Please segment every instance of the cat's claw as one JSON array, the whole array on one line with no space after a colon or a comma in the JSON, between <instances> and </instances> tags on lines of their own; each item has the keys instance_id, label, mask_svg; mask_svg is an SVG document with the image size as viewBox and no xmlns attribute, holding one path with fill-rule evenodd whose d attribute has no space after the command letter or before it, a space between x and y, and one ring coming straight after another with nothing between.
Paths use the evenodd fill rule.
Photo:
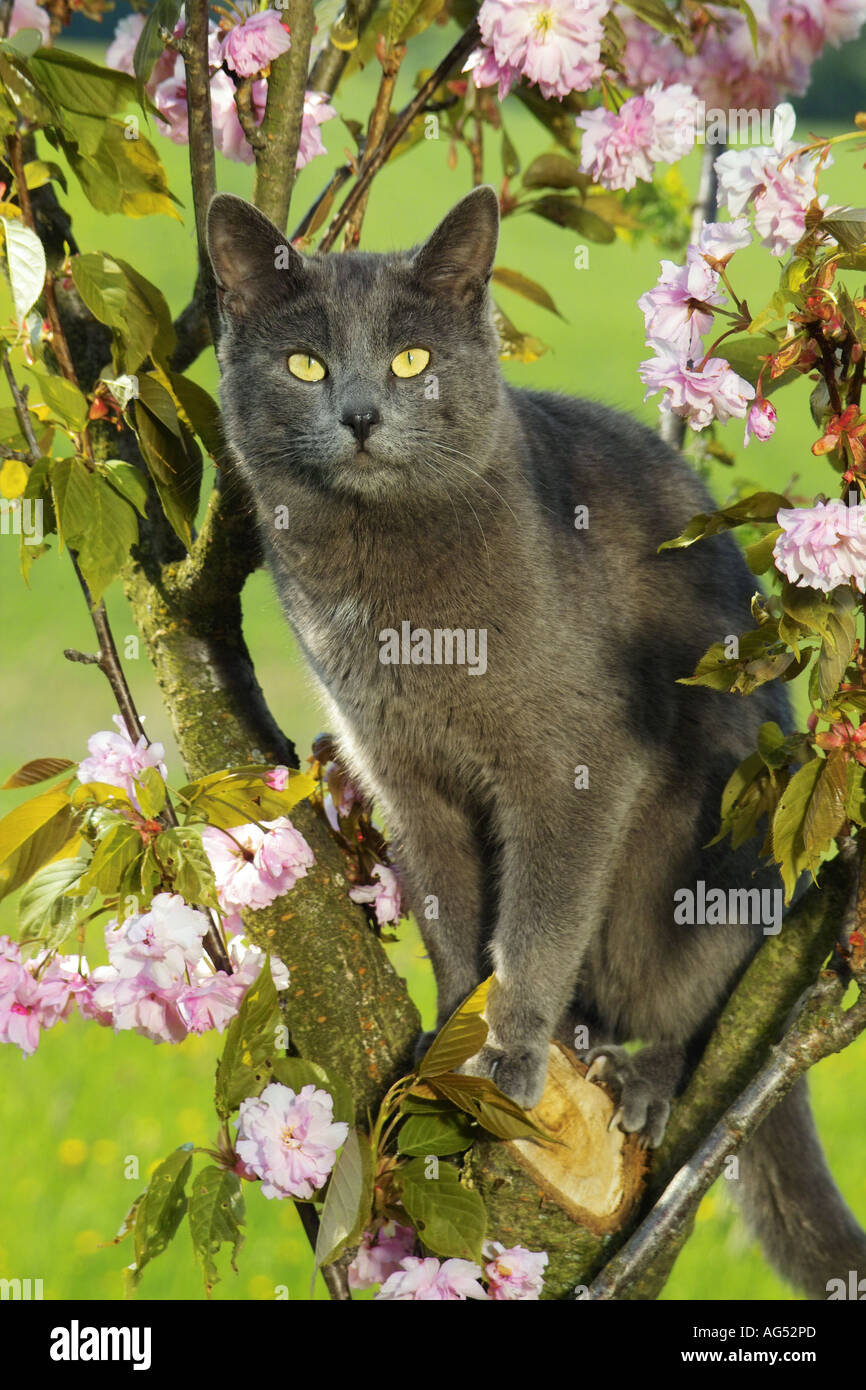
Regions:
<instances>
[{"instance_id":1,"label":"cat's claw","mask_svg":"<svg viewBox=\"0 0 866 1390\"><path fill-rule=\"evenodd\" d=\"M614 1093L617 1107L608 1126L609 1131L619 1126L626 1134L637 1134L640 1142L653 1149L662 1142L670 1111L671 1097L667 1088L656 1087L640 1068L640 1053L632 1055L623 1048L612 1045L593 1048L582 1059L589 1064L586 1080L603 1085Z\"/></svg>"},{"instance_id":2,"label":"cat's claw","mask_svg":"<svg viewBox=\"0 0 866 1390\"><path fill-rule=\"evenodd\" d=\"M524 1109L532 1109L541 1098L545 1085L548 1061L548 1049L546 1045L542 1048L525 1047L506 1050L487 1046L459 1068L462 1073L491 1079L499 1090Z\"/></svg>"}]
</instances>

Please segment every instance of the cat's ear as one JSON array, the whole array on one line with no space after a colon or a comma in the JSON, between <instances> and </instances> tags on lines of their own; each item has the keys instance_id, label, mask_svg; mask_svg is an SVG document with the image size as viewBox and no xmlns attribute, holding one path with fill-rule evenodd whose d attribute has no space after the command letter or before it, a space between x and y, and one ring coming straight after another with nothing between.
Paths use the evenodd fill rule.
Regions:
<instances>
[{"instance_id":1,"label":"cat's ear","mask_svg":"<svg viewBox=\"0 0 866 1390\"><path fill-rule=\"evenodd\" d=\"M295 288L304 272L303 259L271 221L245 200L230 194L218 194L211 202L208 213L208 247L216 281L221 310L233 316L244 316L254 313L278 296Z\"/></svg>"},{"instance_id":2,"label":"cat's ear","mask_svg":"<svg viewBox=\"0 0 866 1390\"><path fill-rule=\"evenodd\" d=\"M499 226L499 205L495 189L483 184L464 197L446 216L412 258L413 268L425 284L465 302L479 294L489 281L496 251Z\"/></svg>"}]
</instances>

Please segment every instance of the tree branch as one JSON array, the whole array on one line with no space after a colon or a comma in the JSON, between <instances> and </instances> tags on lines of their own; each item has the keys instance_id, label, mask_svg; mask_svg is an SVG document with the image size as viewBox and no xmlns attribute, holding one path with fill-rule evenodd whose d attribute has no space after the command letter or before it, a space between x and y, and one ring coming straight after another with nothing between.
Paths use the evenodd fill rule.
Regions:
<instances>
[{"instance_id":1,"label":"tree branch","mask_svg":"<svg viewBox=\"0 0 866 1390\"><path fill-rule=\"evenodd\" d=\"M861 942L854 954L854 974L860 990L857 1001L845 1011L842 1004L848 982L835 970L826 970L804 999L796 1020L763 1068L729 1109L691 1159L677 1173L642 1226L608 1265L589 1290L590 1299L605 1300L627 1296L643 1279L661 1253L666 1257L671 1246L678 1249L691 1228L692 1219L704 1194L719 1175L726 1159L754 1134L770 1111L791 1089L798 1078L820 1059L846 1048L866 1027L866 961Z\"/></svg>"},{"instance_id":2,"label":"tree branch","mask_svg":"<svg viewBox=\"0 0 866 1390\"><path fill-rule=\"evenodd\" d=\"M431 94L469 54L478 42L480 37L477 23L473 20L445 57L422 85L411 101L399 113L385 137L372 152L362 160L357 179L321 240L318 249L320 253L330 250L340 232L366 197L371 181L383 166L415 117L422 110Z\"/></svg>"},{"instance_id":3,"label":"tree branch","mask_svg":"<svg viewBox=\"0 0 866 1390\"><path fill-rule=\"evenodd\" d=\"M393 93L401 65L406 53L406 44L400 44L382 55L382 73L376 99L369 118L363 158L367 159L383 140L387 127ZM360 241L361 229L369 195L369 186L346 222L343 246L344 251L356 248Z\"/></svg>"},{"instance_id":4,"label":"tree branch","mask_svg":"<svg viewBox=\"0 0 866 1390\"><path fill-rule=\"evenodd\" d=\"M312 0L289 0L287 15L291 37L291 47L271 64L265 113L261 126L262 146L257 151L253 203L283 231L287 225L302 129L304 97L307 87L307 73L310 49L315 24Z\"/></svg>"},{"instance_id":5,"label":"tree branch","mask_svg":"<svg viewBox=\"0 0 866 1390\"><path fill-rule=\"evenodd\" d=\"M212 342L216 344L220 335L214 284L207 247L207 212L216 190L215 160L210 92L210 75L208 63L208 35L209 13L208 0L185 0L187 24L182 45L182 53L187 85L189 162L196 227L198 262L198 277L193 303L198 300L207 314Z\"/></svg>"}]
</instances>

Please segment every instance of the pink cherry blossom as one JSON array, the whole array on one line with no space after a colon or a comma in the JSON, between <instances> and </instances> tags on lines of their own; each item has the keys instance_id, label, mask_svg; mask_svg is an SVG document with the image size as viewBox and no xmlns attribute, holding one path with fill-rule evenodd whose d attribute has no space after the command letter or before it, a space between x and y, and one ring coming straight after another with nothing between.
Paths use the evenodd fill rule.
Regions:
<instances>
[{"instance_id":1,"label":"pink cherry blossom","mask_svg":"<svg viewBox=\"0 0 866 1390\"><path fill-rule=\"evenodd\" d=\"M155 1042L180 1043L187 1035L187 1026L178 1006L185 986L179 982L167 988L155 988L146 970L135 976L123 976L112 966L94 970L94 979L89 1001L90 1016L109 1017L115 1031L133 1030Z\"/></svg>"},{"instance_id":2,"label":"pink cherry blossom","mask_svg":"<svg viewBox=\"0 0 866 1390\"><path fill-rule=\"evenodd\" d=\"M278 15L272 8L252 14L230 30L223 40L222 49L226 66L242 77L250 77L260 72L281 54L290 48L291 40Z\"/></svg>"},{"instance_id":3,"label":"pink cherry blossom","mask_svg":"<svg viewBox=\"0 0 866 1390\"><path fill-rule=\"evenodd\" d=\"M604 17L610 7L609 0L484 0L477 17L484 46L494 54L494 65L477 60L470 65L476 86L488 85L487 79L498 81L501 87L508 71L519 73L538 85L543 96L562 98L570 92L588 90L602 74L603 66L600 59Z\"/></svg>"},{"instance_id":4,"label":"pink cherry blossom","mask_svg":"<svg viewBox=\"0 0 866 1390\"><path fill-rule=\"evenodd\" d=\"M783 531L774 545L773 557L776 567L792 584L828 592L852 581L861 592L866 591L866 507L859 505L848 506L838 499L807 508L781 509L776 517Z\"/></svg>"},{"instance_id":5,"label":"pink cherry blossom","mask_svg":"<svg viewBox=\"0 0 866 1390\"><path fill-rule=\"evenodd\" d=\"M736 251L745 249L751 244L752 238L747 219L743 216L729 222L704 222L699 235L698 250L709 262L725 264Z\"/></svg>"},{"instance_id":6,"label":"pink cherry blossom","mask_svg":"<svg viewBox=\"0 0 866 1390\"><path fill-rule=\"evenodd\" d=\"M156 742L149 744L143 735L133 743L120 714L112 718L119 732L101 731L91 736L88 741L89 756L79 764L77 774L79 782L83 784L98 782L117 787L126 793L133 805L138 806L134 783L144 770L155 767L164 780L167 776L163 745Z\"/></svg>"},{"instance_id":7,"label":"pink cherry blossom","mask_svg":"<svg viewBox=\"0 0 866 1390\"><path fill-rule=\"evenodd\" d=\"M544 1252L532 1252L520 1245L506 1249L500 1242L486 1242L483 1251L485 1259L484 1274L487 1281L490 1298L495 1301L538 1300L543 1286L543 1273L548 1263L548 1255Z\"/></svg>"},{"instance_id":8,"label":"pink cherry blossom","mask_svg":"<svg viewBox=\"0 0 866 1390\"><path fill-rule=\"evenodd\" d=\"M160 893L154 897L146 913L133 915L121 924L111 921L106 929L106 944L110 961L123 979L143 975L155 989L166 989L183 982L187 971L194 968L203 957L203 939L209 927L209 921L205 914L188 906L179 894Z\"/></svg>"},{"instance_id":9,"label":"pink cherry blossom","mask_svg":"<svg viewBox=\"0 0 866 1390\"><path fill-rule=\"evenodd\" d=\"M674 84L665 89L659 81L641 95L628 98L616 113L600 108L585 112L576 118L576 123L582 130L581 169L592 174L594 180L608 188L629 190L640 180L650 182L653 176L653 166L659 162L674 163L689 153L695 142L697 115L697 99L691 89L683 84Z\"/></svg>"},{"instance_id":10,"label":"pink cherry blossom","mask_svg":"<svg viewBox=\"0 0 866 1390\"><path fill-rule=\"evenodd\" d=\"M221 1034L236 1015L248 990L258 978L265 960L265 953L255 946L236 936L229 944L229 955L233 968L232 974L216 971L203 958L192 973L192 984L183 990L178 1001L178 1006L190 1032L199 1033L215 1029ZM270 956L271 973L275 987L279 992L289 987L289 971L277 956Z\"/></svg>"},{"instance_id":11,"label":"pink cherry blossom","mask_svg":"<svg viewBox=\"0 0 866 1390\"><path fill-rule=\"evenodd\" d=\"M644 400L659 391L665 392L659 408L685 418L695 431L701 431L714 420L723 422L730 418L744 418L748 409L748 402L754 398L755 390L749 383L737 375L727 362L719 358L708 358L700 371L688 365L678 353L662 343L654 341L650 344L657 349L657 356L640 364L639 373L647 388Z\"/></svg>"},{"instance_id":12,"label":"pink cherry blossom","mask_svg":"<svg viewBox=\"0 0 866 1390\"><path fill-rule=\"evenodd\" d=\"M462 71L471 73L473 82L476 88L482 88L497 85L497 97L501 103L516 83L520 80L521 70L508 63L499 63L492 49L482 46L472 51Z\"/></svg>"},{"instance_id":13,"label":"pink cherry blossom","mask_svg":"<svg viewBox=\"0 0 866 1390\"><path fill-rule=\"evenodd\" d=\"M762 242L776 255L781 255L800 240L805 230L805 212L816 201L822 208L827 202L826 196L818 197L816 183L818 171L818 161L810 154L796 155L799 145L791 139L796 124L793 107L785 103L775 109L773 127L773 145L739 150L727 150L714 162L719 184L719 203L736 216L753 204L755 229Z\"/></svg>"},{"instance_id":14,"label":"pink cherry blossom","mask_svg":"<svg viewBox=\"0 0 866 1390\"><path fill-rule=\"evenodd\" d=\"M769 439L774 433L777 420L777 412L771 403L762 398L754 402L748 414L744 439L744 446L750 442L750 438L754 437L763 442Z\"/></svg>"},{"instance_id":15,"label":"pink cherry blossom","mask_svg":"<svg viewBox=\"0 0 866 1390\"><path fill-rule=\"evenodd\" d=\"M32 0L15 0L9 22L8 34L10 38L21 29L28 28L38 29L44 44L50 39L50 18L46 10Z\"/></svg>"},{"instance_id":16,"label":"pink cherry blossom","mask_svg":"<svg viewBox=\"0 0 866 1390\"><path fill-rule=\"evenodd\" d=\"M333 1121L333 1099L328 1092L308 1083L297 1095L290 1087L271 1082L257 1098L246 1099L241 1104L237 1121L238 1133L236 1148L242 1163L262 1179L262 1193L267 1198L293 1197L305 1199L324 1186L336 1160L336 1153L348 1135L348 1124Z\"/></svg>"},{"instance_id":17,"label":"pink cherry blossom","mask_svg":"<svg viewBox=\"0 0 866 1390\"><path fill-rule=\"evenodd\" d=\"M133 13L119 20L115 28L114 36L106 51L104 64L111 68L132 75L134 71L133 61L135 49L145 25L146 17L141 13Z\"/></svg>"},{"instance_id":18,"label":"pink cherry blossom","mask_svg":"<svg viewBox=\"0 0 866 1390\"><path fill-rule=\"evenodd\" d=\"M298 170L303 169L314 157L327 153L319 128L323 124L337 115L335 108L329 104L326 94L307 90L305 95L300 142L297 161Z\"/></svg>"},{"instance_id":19,"label":"pink cherry blossom","mask_svg":"<svg viewBox=\"0 0 866 1390\"><path fill-rule=\"evenodd\" d=\"M282 817L273 821L238 826L228 832L207 826L202 833L202 843L215 875L219 904L226 913L233 914L245 907L256 909L267 906L283 893L288 892L315 862L313 852L288 818Z\"/></svg>"},{"instance_id":20,"label":"pink cherry blossom","mask_svg":"<svg viewBox=\"0 0 866 1390\"><path fill-rule=\"evenodd\" d=\"M375 884L358 886L349 890L349 897L356 903L373 903L377 922L381 925L397 922L400 915L401 898L400 883L395 871L382 863L373 867L373 875L379 881Z\"/></svg>"},{"instance_id":21,"label":"pink cherry blossom","mask_svg":"<svg viewBox=\"0 0 866 1390\"><path fill-rule=\"evenodd\" d=\"M699 359L703 356L701 335L709 331L713 322L712 312L697 307L698 304L717 305L725 303L726 295L719 290L719 273L711 268L698 248L689 247L685 266L680 266L663 259L658 284L637 301L644 314L647 337L665 342L684 356Z\"/></svg>"},{"instance_id":22,"label":"pink cherry blossom","mask_svg":"<svg viewBox=\"0 0 866 1390\"><path fill-rule=\"evenodd\" d=\"M402 1260L411 1254L415 1246L416 1234L413 1228L390 1222L381 1227L373 1239L369 1232L364 1232L359 1248L348 1270L348 1282L352 1289L365 1289L385 1282L390 1275L400 1270Z\"/></svg>"},{"instance_id":23,"label":"pink cherry blossom","mask_svg":"<svg viewBox=\"0 0 866 1390\"><path fill-rule=\"evenodd\" d=\"M391 1274L375 1297L376 1301L444 1301L487 1300L489 1296L479 1282L482 1272L478 1264L462 1259L448 1259L441 1263L436 1257L423 1258L408 1256L402 1260L399 1270Z\"/></svg>"}]
</instances>

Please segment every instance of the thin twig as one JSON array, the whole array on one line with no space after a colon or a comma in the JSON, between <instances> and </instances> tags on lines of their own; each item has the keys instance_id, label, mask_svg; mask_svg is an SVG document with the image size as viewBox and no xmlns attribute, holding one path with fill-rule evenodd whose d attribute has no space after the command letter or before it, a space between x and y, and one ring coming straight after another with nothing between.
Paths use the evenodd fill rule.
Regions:
<instances>
[{"instance_id":1,"label":"thin twig","mask_svg":"<svg viewBox=\"0 0 866 1390\"><path fill-rule=\"evenodd\" d=\"M383 166L417 114L421 111L431 94L469 54L479 41L478 23L474 19L407 105L397 116L386 136L362 163L356 181L338 212L332 220L317 249L323 253L331 249L337 237L366 195L371 181Z\"/></svg>"},{"instance_id":2,"label":"thin twig","mask_svg":"<svg viewBox=\"0 0 866 1390\"><path fill-rule=\"evenodd\" d=\"M375 102L369 118L363 159L368 159L385 137L393 94L401 65L407 51L405 44L400 44L383 54L381 79ZM369 195L369 186L346 223L343 245L343 251L356 248L360 241L361 229Z\"/></svg>"}]
</instances>

